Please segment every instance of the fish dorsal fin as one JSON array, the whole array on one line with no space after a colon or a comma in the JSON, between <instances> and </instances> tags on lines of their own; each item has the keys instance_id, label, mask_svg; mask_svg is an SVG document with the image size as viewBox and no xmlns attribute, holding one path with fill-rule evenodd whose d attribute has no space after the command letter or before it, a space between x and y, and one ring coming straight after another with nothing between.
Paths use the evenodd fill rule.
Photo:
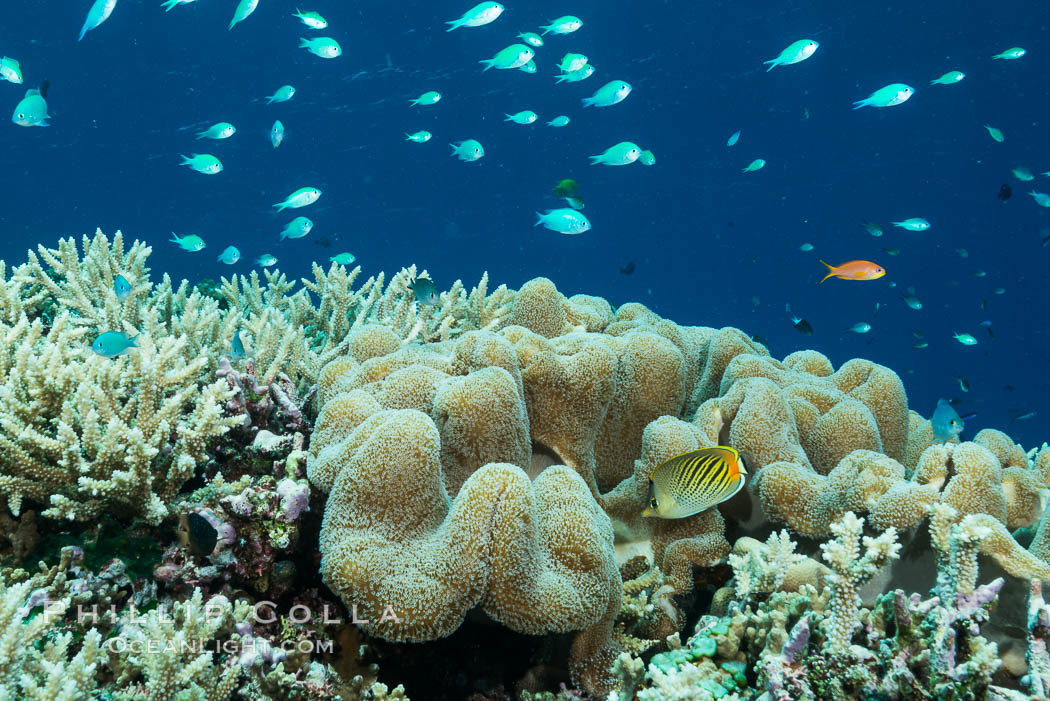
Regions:
<instances>
[{"instance_id":1,"label":"fish dorsal fin","mask_svg":"<svg viewBox=\"0 0 1050 701\"><path fill-rule=\"evenodd\" d=\"M35 88L31 88L26 91L25 96L25 97L29 97L35 95L40 95L40 90Z\"/></svg>"}]
</instances>

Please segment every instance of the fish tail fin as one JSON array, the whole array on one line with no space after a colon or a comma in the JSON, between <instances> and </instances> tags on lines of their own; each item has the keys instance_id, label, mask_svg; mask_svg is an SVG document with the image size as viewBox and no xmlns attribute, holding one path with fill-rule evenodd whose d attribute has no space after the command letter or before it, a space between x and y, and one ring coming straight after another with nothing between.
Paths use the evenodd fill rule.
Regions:
<instances>
[{"instance_id":1,"label":"fish tail fin","mask_svg":"<svg viewBox=\"0 0 1050 701\"><path fill-rule=\"evenodd\" d=\"M505 117L504 121L512 121L512 116L510 115L505 113Z\"/></svg>"},{"instance_id":2,"label":"fish tail fin","mask_svg":"<svg viewBox=\"0 0 1050 701\"><path fill-rule=\"evenodd\" d=\"M537 219L533 226L538 226L543 223L543 216L540 212L535 212Z\"/></svg>"},{"instance_id":3,"label":"fish tail fin","mask_svg":"<svg viewBox=\"0 0 1050 701\"><path fill-rule=\"evenodd\" d=\"M282 203L277 203L272 206L276 208L278 212L282 211L289 206L284 202L280 202Z\"/></svg>"},{"instance_id":4,"label":"fish tail fin","mask_svg":"<svg viewBox=\"0 0 1050 701\"><path fill-rule=\"evenodd\" d=\"M84 25L81 29L79 35L76 42L80 42L83 38L88 30L86 21Z\"/></svg>"},{"instance_id":5,"label":"fish tail fin","mask_svg":"<svg viewBox=\"0 0 1050 701\"><path fill-rule=\"evenodd\" d=\"M463 23L462 19L458 19L451 21L446 21L446 24L450 25L446 32L450 32L460 27Z\"/></svg>"},{"instance_id":6,"label":"fish tail fin","mask_svg":"<svg viewBox=\"0 0 1050 701\"><path fill-rule=\"evenodd\" d=\"M299 39L299 43L298 47L301 48L308 47L310 46L310 42L307 38L300 37Z\"/></svg>"},{"instance_id":7,"label":"fish tail fin","mask_svg":"<svg viewBox=\"0 0 1050 701\"><path fill-rule=\"evenodd\" d=\"M166 12L172 10L179 0L167 0L166 2L162 3L162 7L164 7Z\"/></svg>"},{"instance_id":8,"label":"fish tail fin","mask_svg":"<svg viewBox=\"0 0 1050 701\"><path fill-rule=\"evenodd\" d=\"M565 74L561 74L556 76L555 77L556 83L560 84L560 83L565 81L568 80L568 76Z\"/></svg>"},{"instance_id":9,"label":"fish tail fin","mask_svg":"<svg viewBox=\"0 0 1050 701\"><path fill-rule=\"evenodd\" d=\"M765 64L769 64L769 67L766 72L770 71L778 65L780 65L777 59L768 60L763 62Z\"/></svg>"},{"instance_id":10,"label":"fish tail fin","mask_svg":"<svg viewBox=\"0 0 1050 701\"><path fill-rule=\"evenodd\" d=\"M178 236L175 232L171 232L172 234L172 238L168 240L176 243L180 243L180 240Z\"/></svg>"},{"instance_id":11,"label":"fish tail fin","mask_svg":"<svg viewBox=\"0 0 1050 701\"><path fill-rule=\"evenodd\" d=\"M488 70L493 67L494 63L493 59L485 59L478 62L486 65L483 71L483 72Z\"/></svg>"},{"instance_id":12,"label":"fish tail fin","mask_svg":"<svg viewBox=\"0 0 1050 701\"><path fill-rule=\"evenodd\" d=\"M603 156L599 155L595 155L597 156L588 156L591 160L590 164L593 165L601 163L603 159Z\"/></svg>"},{"instance_id":13,"label":"fish tail fin","mask_svg":"<svg viewBox=\"0 0 1050 701\"><path fill-rule=\"evenodd\" d=\"M818 284L821 284L829 278L835 276L836 272L835 271L835 267L822 260L819 261L828 268L829 272Z\"/></svg>"},{"instance_id":14,"label":"fish tail fin","mask_svg":"<svg viewBox=\"0 0 1050 701\"><path fill-rule=\"evenodd\" d=\"M590 97L580 98L584 108L591 106L595 103L594 98Z\"/></svg>"},{"instance_id":15,"label":"fish tail fin","mask_svg":"<svg viewBox=\"0 0 1050 701\"><path fill-rule=\"evenodd\" d=\"M552 30L553 25L545 25L547 26L542 26L539 28L543 30L540 36L544 36Z\"/></svg>"},{"instance_id":16,"label":"fish tail fin","mask_svg":"<svg viewBox=\"0 0 1050 701\"><path fill-rule=\"evenodd\" d=\"M135 342L140 336L142 334L138 333L136 335L128 339L128 348L138 348Z\"/></svg>"},{"instance_id":17,"label":"fish tail fin","mask_svg":"<svg viewBox=\"0 0 1050 701\"><path fill-rule=\"evenodd\" d=\"M867 99L857 101L853 103L852 110L856 110L868 105Z\"/></svg>"},{"instance_id":18,"label":"fish tail fin","mask_svg":"<svg viewBox=\"0 0 1050 701\"><path fill-rule=\"evenodd\" d=\"M185 155L180 154L180 158L182 159L180 165L187 165L191 163L192 161L193 160Z\"/></svg>"}]
</instances>

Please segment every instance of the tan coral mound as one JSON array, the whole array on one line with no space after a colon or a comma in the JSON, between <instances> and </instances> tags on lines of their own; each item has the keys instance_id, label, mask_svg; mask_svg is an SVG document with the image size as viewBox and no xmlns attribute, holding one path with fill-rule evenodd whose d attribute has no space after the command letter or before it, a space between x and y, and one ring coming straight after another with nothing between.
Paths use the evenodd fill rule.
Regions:
<instances>
[{"instance_id":1,"label":"tan coral mound","mask_svg":"<svg viewBox=\"0 0 1050 701\"><path fill-rule=\"evenodd\" d=\"M1018 570L1031 570L1037 555L1012 551L1006 524L1033 524L1041 515L1040 489L1050 461L1037 458L1035 470L1007 437L988 433L951 459L951 448L933 446L928 421L908 409L904 386L893 371L866 360L851 360L837 369L817 351L797 352L779 361L737 328L680 327L637 303L613 309L597 297L565 296L542 277L498 297L510 310L493 319L484 295L472 293L468 307L492 320L482 328L420 339L383 330L387 322L353 328L344 340L348 354L334 359L318 373L320 410L307 469L313 483L330 494L321 538L324 580L349 603L394 607L402 622L373 622L371 632L394 639L427 640L453 632L471 607L480 607L510 627L524 632L579 631L572 658L576 678L591 692L608 694L612 628L622 596L613 560L611 529L648 539L665 584L654 596L670 634L684 623L670 595L692 591L694 565L711 566L729 555L722 509L744 521L748 495L681 520L641 519L652 469L677 454L717 444L731 444L740 451L766 516L806 535L823 536L846 512L868 513L877 528L914 526L938 500L1003 523L1001 534L986 541ZM1041 524L1031 553L1050 550L1050 528Z\"/></svg>"}]
</instances>

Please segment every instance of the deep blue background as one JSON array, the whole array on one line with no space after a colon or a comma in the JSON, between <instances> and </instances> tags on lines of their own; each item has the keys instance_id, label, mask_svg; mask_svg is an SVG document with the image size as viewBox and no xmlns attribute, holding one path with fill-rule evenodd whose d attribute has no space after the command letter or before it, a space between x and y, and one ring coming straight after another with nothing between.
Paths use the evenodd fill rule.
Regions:
<instances>
[{"instance_id":1,"label":"deep blue background","mask_svg":"<svg viewBox=\"0 0 1050 701\"><path fill-rule=\"evenodd\" d=\"M197 279L248 271L256 255L270 251L292 278L308 274L311 261L351 250L369 274L414 263L429 269L442 289L459 277L470 287L488 269L491 281L516 287L533 276L548 275L565 292L599 294L616 304L637 300L679 323L739 327L767 340L775 356L812 346L839 364L854 356L869 357L902 373L913 408L929 416L939 396L961 398L960 412L977 411L964 436L985 425L1003 429L1028 447L1048 438L1047 270L1050 211L1035 205L1028 190L1050 191L1050 178L1020 184L1009 173L1015 163L1039 173L1050 169L1047 17L1044 2L742 2L508 1L508 11L492 25L445 33L443 21L458 17L474 1L310 2L331 24L315 33L290 16L296 2L265 0L248 20L227 32L235 0L205 0L164 12L159 2L120 0L110 20L75 43L90 2L7 0L0 32L0 53L20 59L27 84L0 83L0 105L11 111L26 89L49 78L51 128L22 128L1 117L0 258L21 263L27 247L65 236L118 229L154 245L153 272ZM549 39L538 52L539 74L481 69L478 64L525 32L567 12L585 21L579 33ZM594 230L573 238L533 227L534 211L560 206L550 187L564 176L580 181ZM818 260L874 259L890 271L882 281L816 283L825 272ZM657 166L590 167L586 157L624 139L655 151ZM850 103L893 81L915 86L916 96L900 107L851 111ZM567 50L587 54L598 71L584 83L554 85L555 64ZM613 78L632 82L634 94L614 108L581 110L579 100ZM811 60L766 72L762 62L803 36L822 44ZM270 206L305 184L325 191L316 206L278 216ZM326 62L296 47L299 35L338 38L345 56ZM178 165L180 153L216 153L226 166L218 176L202 176ZM476 164L449 158L448 141L479 138L488 154ZM305 239L278 243L279 230L296 213L313 218L315 231ZM226 142L194 141L193 133L216 121L231 121L239 132ZM208 248L190 255L167 241L172 231L202 235ZM783 313L787 301L817 329L812 339L799 335ZM890 228L890 220L925 216L934 226L922 234ZM262 98L286 82L299 90L290 103L267 106ZM503 113L534 109L541 120L530 127L503 122ZM445 96L436 107L409 108L407 100L433 88ZM968 74L958 86L929 86L930 80L953 68ZM243 260L231 269L214 260L229 243L240 247ZM287 126L286 142L275 152L267 139L275 118ZM1014 45L1029 50L1021 61L992 61L990 56ZM898 296L913 285L926 306L913 312ZM422 129L435 133L428 144L406 143L402 134ZM873 239L858 225L863 219L883 223L886 235ZM954 331L972 333L981 343L965 348L950 338ZM551 129L543 123L561 112L574 119L565 129ZM874 325L868 336L841 332L858 320ZM981 126L987 122L1004 130L1005 143L995 143ZM757 156L769 162L760 173L739 170ZM1004 181L1016 189L1008 203L995 196ZM912 329L922 331L930 346L916 351ZM736 128L744 133L733 149L724 144ZM1036 418L1018 423L1010 417L1033 410ZM993 323L994 339L978 325L985 318ZM637 265L632 276L618 272L630 260ZM967 377L972 391L961 392L957 376Z\"/></svg>"}]
</instances>

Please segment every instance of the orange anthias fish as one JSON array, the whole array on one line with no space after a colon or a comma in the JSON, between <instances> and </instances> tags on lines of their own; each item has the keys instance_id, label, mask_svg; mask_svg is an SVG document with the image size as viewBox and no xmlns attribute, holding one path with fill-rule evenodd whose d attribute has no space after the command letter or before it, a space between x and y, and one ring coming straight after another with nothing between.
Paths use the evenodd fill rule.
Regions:
<instances>
[{"instance_id":1,"label":"orange anthias fish","mask_svg":"<svg viewBox=\"0 0 1050 701\"><path fill-rule=\"evenodd\" d=\"M872 280L883 277L886 271L880 266L875 263L869 261L859 260L851 261L834 266L822 260L820 262L829 268L829 272L820 282L822 283L830 277L836 277L846 280Z\"/></svg>"}]
</instances>

